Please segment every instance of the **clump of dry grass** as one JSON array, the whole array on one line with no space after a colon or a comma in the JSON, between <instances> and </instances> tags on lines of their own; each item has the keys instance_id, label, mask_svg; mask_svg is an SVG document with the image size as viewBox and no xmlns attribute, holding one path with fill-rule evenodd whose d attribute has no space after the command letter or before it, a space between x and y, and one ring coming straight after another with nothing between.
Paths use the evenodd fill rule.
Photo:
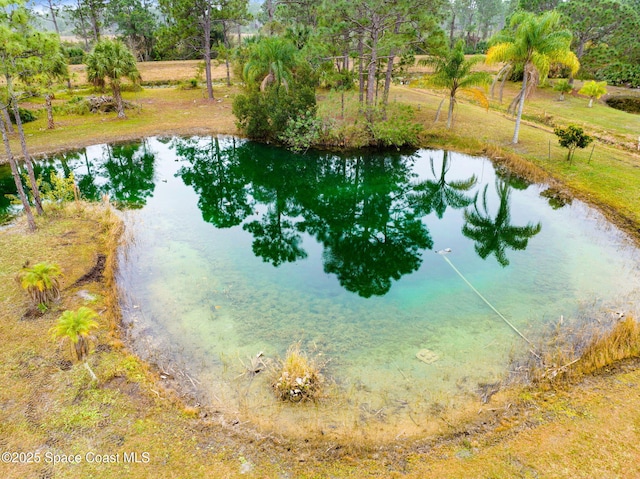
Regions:
<instances>
[{"instance_id":1,"label":"clump of dry grass","mask_svg":"<svg viewBox=\"0 0 640 479\"><path fill-rule=\"evenodd\" d=\"M568 385L585 376L596 372L619 361L640 356L640 324L631 316L616 320L614 324L596 329L588 325L576 328L558 324L552 333L546 335L546 340L540 344L524 363L516 369L520 372L524 372L528 381L544 389Z\"/></svg>"},{"instance_id":2,"label":"clump of dry grass","mask_svg":"<svg viewBox=\"0 0 640 479\"><path fill-rule=\"evenodd\" d=\"M640 325L632 316L618 322L610 332L597 338L588 345L581 357L578 370L584 374L588 374L614 363L620 360L640 356Z\"/></svg>"},{"instance_id":3,"label":"clump of dry grass","mask_svg":"<svg viewBox=\"0 0 640 479\"><path fill-rule=\"evenodd\" d=\"M300 350L300 343L294 343L287 351L286 357L276 369L276 374L277 378L274 382L272 386L276 394L281 400L286 401L297 402L315 400L320 396L324 379L320 372L321 368L317 361L307 356L307 354Z\"/></svg>"}]
</instances>

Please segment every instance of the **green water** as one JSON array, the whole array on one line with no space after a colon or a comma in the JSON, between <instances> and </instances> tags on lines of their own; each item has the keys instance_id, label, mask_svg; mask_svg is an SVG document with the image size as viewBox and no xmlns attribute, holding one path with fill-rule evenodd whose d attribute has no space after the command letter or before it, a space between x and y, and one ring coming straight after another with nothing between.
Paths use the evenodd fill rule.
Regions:
<instances>
[{"instance_id":1,"label":"green water","mask_svg":"<svg viewBox=\"0 0 640 479\"><path fill-rule=\"evenodd\" d=\"M124 318L135 350L179 382L202 402L268 427L277 424L280 430L296 429L302 423L311 429L348 430L369 425L424 430L436 411L459 408L479 398L478 383L493 383L505 377L511 357L526 353L531 347L475 294L436 250L452 248L447 258L500 313L528 338L534 339L549 324L562 318L605 317L613 310L636 310L639 287L638 254L600 215L578 202L554 210L540 194L543 188L498 174L489 160L425 149L411 154L363 153L351 156L326 153L291 154L276 148L230 138L148 139L143 144L92 147L65 162L89 196L109 195L120 204L136 206L125 212L128 246L122 250L119 282L123 291ZM294 342L326 363L327 397L313 406L279 404L270 392L268 374L243 375L250 358L263 351L266 362L281 357ZM416 353L424 348L440 357L430 365L417 360ZM61 164L52 160L48 167L60 170Z\"/></svg>"}]
</instances>

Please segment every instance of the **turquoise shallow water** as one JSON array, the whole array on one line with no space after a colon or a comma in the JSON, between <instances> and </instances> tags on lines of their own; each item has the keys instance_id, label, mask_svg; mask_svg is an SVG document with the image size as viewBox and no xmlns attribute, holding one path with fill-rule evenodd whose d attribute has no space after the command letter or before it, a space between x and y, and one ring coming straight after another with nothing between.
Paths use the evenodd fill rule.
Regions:
<instances>
[{"instance_id":1,"label":"turquoise shallow water","mask_svg":"<svg viewBox=\"0 0 640 479\"><path fill-rule=\"evenodd\" d=\"M478 400L478 383L493 383L506 376L510 358L526 352L530 346L493 312L435 250L452 248L447 257L462 274L513 325L532 341L550 323L562 318L605 316L612 310L635 311L640 288L637 251L597 213L577 201L556 210L539 194L545 187L521 183L497 173L489 160L439 151L348 156L314 153L299 157L278 149L230 138L148 139L142 144L92 147L65 160L88 195L109 194L113 201L136 207L125 211L128 245L121 251L120 285L123 291L124 315L136 352L182 381L200 401L268 427L276 423L281 431L300 427L337 430L371 424L406 428L407 424L422 428L432 413ZM268 375L249 376L243 373L249 357L263 351L266 362L282 356L294 341L326 363L327 396L314 406L282 406L271 395ZM424 348L433 351L439 358L430 365L417 360L416 353ZM63 165L53 160L46 164L60 171Z\"/></svg>"}]
</instances>

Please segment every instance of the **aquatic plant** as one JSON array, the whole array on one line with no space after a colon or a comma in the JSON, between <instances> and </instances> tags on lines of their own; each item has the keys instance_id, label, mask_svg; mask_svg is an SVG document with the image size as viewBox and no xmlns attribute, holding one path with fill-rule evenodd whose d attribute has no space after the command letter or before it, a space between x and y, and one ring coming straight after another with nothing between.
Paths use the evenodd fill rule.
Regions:
<instances>
[{"instance_id":1,"label":"aquatic plant","mask_svg":"<svg viewBox=\"0 0 640 479\"><path fill-rule=\"evenodd\" d=\"M41 309L46 309L50 303L59 299L60 295L60 288L59 279L62 273L58 265L46 262L36 263L33 267L24 268L19 278L22 288L27 291L36 305Z\"/></svg>"},{"instance_id":2,"label":"aquatic plant","mask_svg":"<svg viewBox=\"0 0 640 479\"><path fill-rule=\"evenodd\" d=\"M320 372L320 366L312 359L300 350L300 343L294 343L287 351L286 357L281 363L278 369L277 379L273 384L273 388L279 399L286 401L297 402L315 400L319 397L322 388L323 378Z\"/></svg>"}]
</instances>

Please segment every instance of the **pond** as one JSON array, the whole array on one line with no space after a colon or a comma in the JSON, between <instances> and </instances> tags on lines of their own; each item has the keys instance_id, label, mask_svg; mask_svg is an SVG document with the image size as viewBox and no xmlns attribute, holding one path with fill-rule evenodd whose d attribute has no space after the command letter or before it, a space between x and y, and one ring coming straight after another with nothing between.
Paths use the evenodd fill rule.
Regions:
<instances>
[{"instance_id":1,"label":"pond","mask_svg":"<svg viewBox=\"0 0 640 479\"><path fill-rule=\"evenodd\" d=\"M563 205L540 196L545 187L513 178L486 159L441 151L341 154L313 151L300 156L274 147L231 138L155 138L123 145L100 145L40 163L41 173L73 171L84 196L97 198L107 193L114 203L125 205L126 243L121 252L119 277L124 317L135 351L188 389L203 403L268 429L343 432L368 427L409 433L426 431L441 411L463 409L506 375L513 357L528 352L542 330L564 318L589 318L636 309L640 288L637 250L596 212L578 201ZM281 404L272 394L269 374L249 375L246 367L259 352L266 362L282 357L294 342L325 365L326 395L316 404Z\"/></svg>"}]
</instances>

